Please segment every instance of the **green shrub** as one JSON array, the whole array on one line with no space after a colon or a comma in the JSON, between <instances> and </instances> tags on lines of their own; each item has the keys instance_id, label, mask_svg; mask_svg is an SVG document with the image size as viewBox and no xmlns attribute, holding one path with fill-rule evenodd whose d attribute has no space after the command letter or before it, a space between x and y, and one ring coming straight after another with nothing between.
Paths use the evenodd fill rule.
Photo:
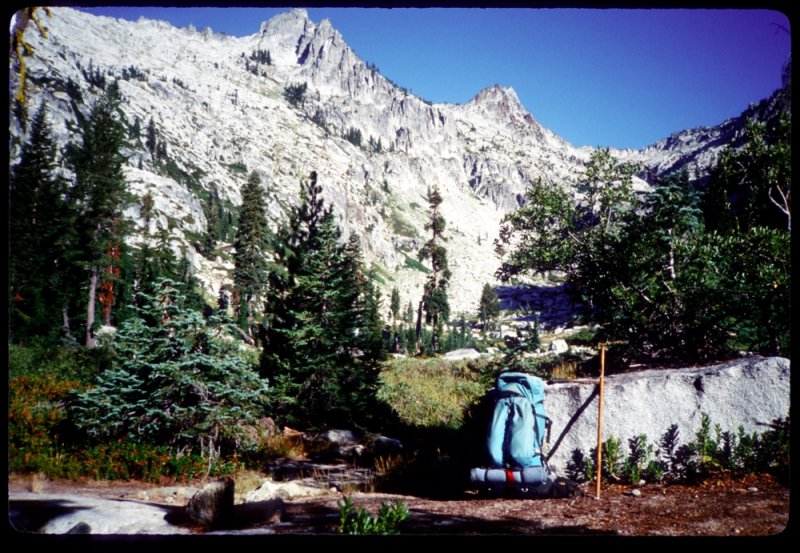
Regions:
<instances>
[{"instance_id":1,"label":"green shrub","mask_svg":"<svg viewBox=\"0 0 800 553\"><path fill-rule=\"evenodd\" d=\"M431 270L417 260L405 254L405 266L409 268L414 269L426 274L430 274Z\"/></svg>"},{"instance_id":2,"label":"green shrub","mask_svg":"<svg viewBox=\"0 0 800 553\"><path fill-rule=\"evenodd\" d=\"M656 467L652 465L652 460L653 446L647 442L647 436L643 434L629 439L629 452L628 456L623 463L622 472L627 481L635 484L639 482L649 469L656 472Z\"/></svg>"},{"instance_id":3,"label":"green shrub","mask_svg":"<svg viewBox=\"0 0 800 553\"><path fill-rule=\"evenodd\" d=\"M678 425L672 424L659 441L659 449L654 449L654 445L649 443L645 435L640 435L630 439L628 455L623 458L619 440L612 436L603 443L603 477L622 482L636 484L643 479L649 482L659 482L663 480L674 482L694 482L722 472L727 472L735 475L749 473L771 473L783 483L788 484L790 439L790 418L779 418L772 421L765 432L747 434L740 425L737 434L722 431L719 425L712 426L711 419L706 413L702 413L700 425L693 440L686 444L679 444ZM566 466L567 474L575 481L593 480L594 474L593 460L596 456L596 449L591 449L589 457L584 457L583 452L576 448Z\"/></svg>"},{"instance_id":4,"label":"green shrub","mask_svg":"<svg viewBox=\"0 0 800 553\"><path fill-rule=\"evenodd\" d=\"M388 535L394 535L399 534L399 525L409 518L410 514L405 504L399 501L392 505L387 502L382 503L376 519L369 515L363 507L356 509L350 497L346 497L338 503L340 516L339 533L351 535L369 535L373 534Z\"/></svg>"},{"instance_id":5,"label":"green shrub","mask_svg":"<svg viewBox=\"0 0 800 553\"><path fill-rule=\"evenodd\" d=\"M26 345L14 344L9 344L9 377L42 376L52 376L60 380L77 382L87 384L91 382L107 362L106 352L99 350L89 350L82 348L53 344L43 339L35 339Z\"/></svg>"},{"instance_id":6,"label":"green shrub","mask_svg":"<svg viewBox=\"0 0 800 553\"><path fill-rule=\"evenodd\" d=\"M25 376L12 378L9 382L8 435L8 456L10 472L50 472L60 452L59 443L59 430L65 419L64 406L72 392L80 387L79 382L59 379L56 375L44 375L40 376Z\"/></svg>"}]
</instances>

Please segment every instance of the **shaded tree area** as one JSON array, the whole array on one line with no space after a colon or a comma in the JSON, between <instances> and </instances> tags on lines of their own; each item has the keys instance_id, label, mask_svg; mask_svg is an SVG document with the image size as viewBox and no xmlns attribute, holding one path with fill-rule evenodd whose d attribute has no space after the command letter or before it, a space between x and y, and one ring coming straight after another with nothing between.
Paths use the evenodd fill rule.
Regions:
<instances>
[{"instance_id":1,"label":"shaded tree area","mask_svg":"<svg viewBox=\"0 0 800 553\"><path fill-rule=\"evenodd\" d=\"M261 374L271 382L272 412L284 423L310 428L366 426L371 422L380 361L385 357L378 294L364 268L360 248L355 240L342 244L331 208L324 205L316 173L301 184L301 202L291 210L287 222L276 231L274 239L274 261L269 271L262 336L264 346L261 358Z\"/></svg>"},{"instance_id":2,"label":"shaded tree area","mask_svg":"<svg viewBox=\"0 0 800 553\"><path fill-rule=\"evenodd\" d=\"M12 339L22 340L30 336L42 336L57 337L63 325L61 306L67 304L68 280L65 264L65 252L68 245L64 239L63 230L71 226L72 212L66 198L68 182L56 173L56 150L47 116L47 105L43 102L33 118L29 139L22 145L20 162L11 169L9 185L9 241L10 327Z\"/></svg>"},{"instance_id":3,"label":"shaded tree area","mask_svg":"<svg viewBox=\"0 0 800 553\"><path fill-rule=\"evenodd\" d=\"M755 227L764 227L791 231L791 119L787 113L769 123L749 122L743 132L744 147L738 150L730 148L723 151L717 165L711 175L703 203L703 212L708 229L728 233L735 230L746 231Z\"/></svg>"},{"instance_id":4,"label":"shaded tree area","mask_svg":"<svg viewBox=\"0 0 800 553\"><path fill-rule=\"evenodd\" d=\"M40 105L27 141L23 144L19 163L12 168L9 190L9 207L11 303L12 335L19 339L26 335L71 338L73 330L72 321L83 323L86 346L93 347L95 322L110 323L121 276L120 266L127 225L122 213L129 200L125 177L122 169L125 159L122 153L128 131L120 107L122 100L117 84L113 82L100 94L86 117L80 119L78 142L67 145L64 161L72 172L70 176L55 169L60 162L47 121L45 104Z\"/></svg>"},{"instance_id":5,"label":"shaded tree area","mask_svg":"<svg viewBox=\"0 0 800 553\"><path fill-rule=\"evenodd\" d=\"M497 274L503 281L526 272L565 271L571 285L591 307L591 317L603 325L605 338L623 341L630 356L657 359L707 360L724 358L742 350L789 356L790 270L788 219L791 204L776 205L773 199L790 197L788 128L780 124L768 142L759 133L759 125L748 126L748 141L742 150L725 150L706 190L696 190L684 172L663 178L646 197L637 201L630 192L630 179L636 168L617 163L606 150L597 150L590 160L583 185L584 201L578 203L562 188L539 181L528 189L525 206L505 217L495 249L505 259Z\"/></svg>"},{"instance_id":6,"label":"shaded tree area","mask_svg":"<svg viewBox=\"0 0 800 553\"><path fill-rule=\"evenodd\" d=\"M299 108L303 106L308 87L307 83L295 84L285 86L283 94L284 98L294 107Z\"/></svg>"},{"instance_id":7,"label":"shaded tree area","mask_svg":"<svg viewBox=\"0 0 800 553\"><path fill-rule=\"evenodd\" d=\"M500 314L500 302L496 293L490 284L486 283L483 288L479 302L478 311L478 318L482 324L484 332L491 329L494 320L498 318Z\"/></svg>"},{"instance_id":8,"label":"shaded tree area","mask_svg":"<svg viewBox=\"0 0 800 553\"><path fill-rule=\"evenodd\" d=\"M166 277L187 284L189 303L201 310L203 305L202 297L193 288L196 282L187 259L176 259L168 231L163 229L154 237L146 230L144 243L133 249L126 242L131 226L122 213L132 201L123 168L127 160L123 153L130 132L122 111L123 100L116 82L110 82L90 107L88 115L79 119L78 140L65 146L62 157L54 144L44 101L35 114L28 137L22 144L19 161L11 168L9 186L9 306L10 338L19 344L34 340L75 344L82 334L84 346L95 347L94 333L99 325L118 325L134 312L137 292L150 292L154 282ZM148 194L141 199L141 213L147 224L152 216L155 200Z\"/></svg>"}]
</instances>

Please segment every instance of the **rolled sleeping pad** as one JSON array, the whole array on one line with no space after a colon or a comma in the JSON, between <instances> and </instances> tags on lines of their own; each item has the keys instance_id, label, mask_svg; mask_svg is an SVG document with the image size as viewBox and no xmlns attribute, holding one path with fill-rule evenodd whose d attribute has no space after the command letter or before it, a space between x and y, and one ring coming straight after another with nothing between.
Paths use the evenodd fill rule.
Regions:
<instances>
[{"instance_id":1,"label":"rolled sleeping pad","mask_svg":"<svg viewBox=\"0 0 800 553\"><path fill-rule=\"evenodd\" d=\"M546 468L541 466L509 469L499 468L472 468L470 474L472 482L483 484L516 484L524 487L533 486L540 486L548 482L548 474Z\"/></svg>"}]
</instances>

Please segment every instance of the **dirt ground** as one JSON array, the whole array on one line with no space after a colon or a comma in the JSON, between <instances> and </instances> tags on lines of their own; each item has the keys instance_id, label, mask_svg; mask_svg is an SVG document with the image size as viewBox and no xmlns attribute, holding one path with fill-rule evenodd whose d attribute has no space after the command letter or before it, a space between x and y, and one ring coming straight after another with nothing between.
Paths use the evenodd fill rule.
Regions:
<instances>
[{"instance_id":1,"label":"dirt ground","mask_svg":"<svg viewBox=\"0 0 800 553\"><path fill-rule=\"evenodd\" d=\"M467 491L460 497L443 500L434 500L405 495L373 493L354 493L349 496L357 507L363 507L374 516L383 502L403 501L412 514L401 528L402 535L565 535L576 536L599 535L634 536L771 536L784 540L794 534L790 525L790 490L767 475L750 475L742 478L717 478L695 485L647 485L637 488L640 495L634 495L632 487L612 484L604 486L599 500L594 497L594 488L581 487L583 494L565 499L535 499L483 498L475 492ZM273 524L274 534L305 534L326 535L337 534L340 492L320 496L287 500L281 522ZM148 491L149 502L159 503L158 486L133 482L88 482L48 481L39 485L46 493L126 499L141 497L143 489ZM30 491L30 479L9 479L9 491ZM175 496L162 500L175 506Z\"/></svg>"}]
</instances>

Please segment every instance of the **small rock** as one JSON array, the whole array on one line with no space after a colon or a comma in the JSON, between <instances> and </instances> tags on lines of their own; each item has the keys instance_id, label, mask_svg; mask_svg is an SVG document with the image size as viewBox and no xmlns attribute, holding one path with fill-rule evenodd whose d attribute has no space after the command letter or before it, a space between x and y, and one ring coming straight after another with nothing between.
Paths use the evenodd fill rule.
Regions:
<instances>
[{"instance_id":1,"label":"small rock","mask_svg":"<svg viewBox=\"0 0 800 553\"><path fill-rule=\"evenodd\" d=\"M187 515L192 522L206 526L218 525L230 519L233 512L235 483L232 478L227 477L217 481L207 484L200 490L192 496L186 508Z\"/></svg>"},{"instance_id":2,"label":"small rock","mask_svg":"<svg viewBox=\"0 0 800 553\"><path fill-rule=\"evenodd\" d=\"M646 485L646 481L643 479L641 479L638 483L639 486L643 486Z\"/></svg>"},{"instance_id":3,"label":"small rock","mask_svg":"<svg viewBox=\"0 0 800 553\"><path fill-rule=\"evenodd\" d=\"M76 524L65 533L69 534L91 534L91 526L85 522L79 522Z\"/></svg>"},{"instance_id":4,"label":"small rock","mask_svg":"<svg viewBox=\"0 0 800 553\"><path fill-rule=\"evenodd\" d=\"M569 347L564 339L556 339L551 342L550 347L550 351L558 354L567 352L569 349Z\"/></svg>"},{"instance_id":5,"label":"small rock","mask_svg":"<svg viewBox=\"0 0 800 553\"><path fill-rule=\"evenodd\" d=\"M450 351L445 353L444 357L450 360L475 359L481 357L481 353L477 350L473 348L464 348Z\"/></svg>"},{"instance_id":6,"label":"small rock","mask_svg":"<svg viewBox=\"0 0 800 553\"><path fill-rule=\"evenodd\" d=\"M352 444L357 443L357 439L355 435L351 430L341 429L328 430L322 437L329 443L338 444Z\"/></svg>"},{"instance_id":7,"label":"small rock","mask_svg":"<svg viewBox=\"0 0 800 553\"><path fill-rule=\"evenodd\" d=\"M752 492L758 492L758 488L754 486L752 486L747 488L747 491Z\"/></svg>"},{"instance_id":8,"label":"small rock","mask_svg":"<svg viewBox=\"0 0 800 553\"><path fill-rule=\"evenodd\" d=\"M264 430L267 436L271 436L277 434L277 425L271 417L264 417L259 419L258 423L260 427Z\"/></svg>"},{"instance_id":9,"label":"small rock","mask_svg":"<svg viewBox=\"0 0 800 553\"><path fill-rule=\"evenodd\" d=\"M740 534L741 532L741 528L737 528L739 527L735 528L734 527L733 532L735 534Z\"/></svg>"},{"instance_id":10,"label":"small rock","mask_svg":"<svg viewBox=\"0 0 800 553\"><path fill-rule=\"evenodd\" d=\"M631 495L635 497L637 497L641 496L641 491L638 489L634 489L631 491Z\"/></svg>"}]
</instances>

